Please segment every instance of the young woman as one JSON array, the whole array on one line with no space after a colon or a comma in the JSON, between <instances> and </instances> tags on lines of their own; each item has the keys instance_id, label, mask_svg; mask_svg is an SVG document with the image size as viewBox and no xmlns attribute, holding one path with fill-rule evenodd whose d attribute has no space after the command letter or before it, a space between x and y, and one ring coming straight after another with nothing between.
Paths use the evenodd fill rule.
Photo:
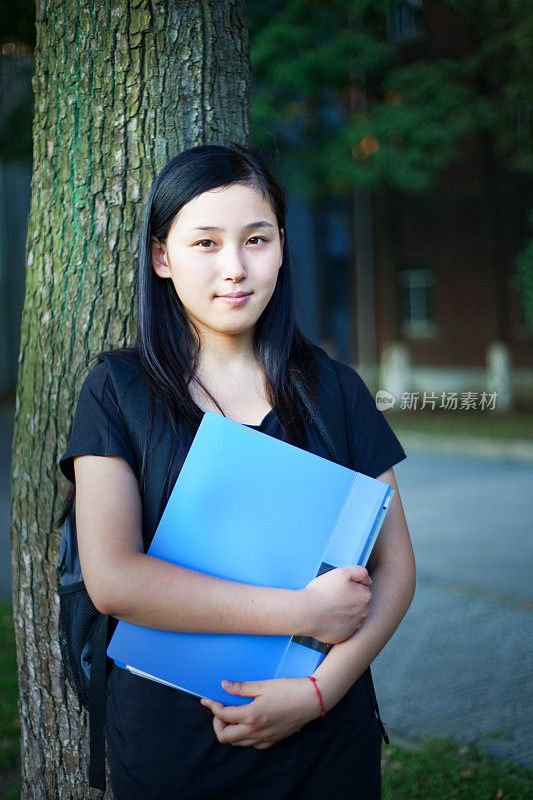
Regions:
<instances>
[{"instance_id":1,"label":"young woman","mask_svg":"<svg viewBox=\"0 0 533 800\"><path fill-rule=\"evenodd\" d=\"M309 636L335 644L312 677L247 682L225 686L227 693L255 698L249 704L234 706L199 698L135 675L113 665L108 680L106 736L112 787L116 800L228 799L303 800L336 796L364 800L380 798L380 734L367 669L396 629L413 598L415 561L393 468L406 455L359 375L345 364L333 361L343 394L351 468L388 482L396 491L367 569L354 567L331 570L298 591L258 587L216 578L145 555L142 533L143 471L138 466L105 362L93 367L82 386L68 449L60 460L61 470L76 487L76 515L80 557L87 590L100 612L155 629ZM317 390L316 348L299 332L295 320L283 194L261 160L248 149L232 145L195 147L174 157L155 179L146 208L139 252L137 347L131 349L148 381L150 395L159 402L173 431L174 447L167 475L167 498L205 410L210 410L328 458L324 444L300 406L290 378L296 374L312 400ZM228 475L228 502L235 502L260 475Z\"/></svg>"}]
</instances>

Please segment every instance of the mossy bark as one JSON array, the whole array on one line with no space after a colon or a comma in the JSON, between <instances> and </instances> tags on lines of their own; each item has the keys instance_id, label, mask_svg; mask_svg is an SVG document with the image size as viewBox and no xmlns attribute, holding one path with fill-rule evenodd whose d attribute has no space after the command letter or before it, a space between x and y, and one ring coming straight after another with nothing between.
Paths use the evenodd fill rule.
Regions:
<instances>
[{"instance_id":1,"label":"mossy bark","mask_svg":"<svg viewBox=\"0 0 533 800\"><path fill-rule=\"evenodd\" d=\"M59 533L55 525L68 485L58 469L58 458L65 449L80 384L73 377L89 356L104 348L132 344L136 328L135 259L143 210L153 178L169 159L186 146L232 140L247 143L249 136L249 60L245 0L112 0L90 4L77 0L37 0L35 55L32 200L28 223L26 293L22 322L12 467L13 599L18 656L22 750L22 799L87 798L87 721L66 684L60 663L57 630L56 566Z\"/></svg>"}]
</instances>

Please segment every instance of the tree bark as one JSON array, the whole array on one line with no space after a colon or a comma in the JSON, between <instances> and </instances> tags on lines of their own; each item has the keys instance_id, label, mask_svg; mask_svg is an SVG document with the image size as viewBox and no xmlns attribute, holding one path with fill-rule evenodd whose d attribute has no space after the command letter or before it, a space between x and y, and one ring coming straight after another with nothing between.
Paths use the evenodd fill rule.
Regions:
<instances>
[{"instance_id":1,"label":"tree bark","mask_svg":"<svg viewBox=\"0 0 533 800\"><path fill-rule=\"evenodd\" d=\"M66 446L80 385L73 377L89 356L107 347L132 344L136 328L135 259L143 210L153 178L171 157L188 146L233 140L246 144L249 138L249 53L244 0L112 0L90 4L77 0L37 0L35 55L32 200L28 223L26 293L22 321L12 466L12 532L13 599L18 658L22 752L22 799L87 798L87 721L65 681L60 662L57 632L56 566L59 536L55 523L68 487L56 464Z\"/></svg>"}]
</instances>

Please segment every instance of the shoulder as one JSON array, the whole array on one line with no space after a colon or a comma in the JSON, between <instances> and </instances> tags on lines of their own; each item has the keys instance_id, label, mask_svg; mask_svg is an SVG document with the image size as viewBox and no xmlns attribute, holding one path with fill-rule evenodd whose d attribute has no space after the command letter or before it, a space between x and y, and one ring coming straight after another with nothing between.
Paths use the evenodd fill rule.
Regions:
<instances>
[{"instance_id":1,"label":"shoulder","mask_svg":"<svg viewBox=\"0 0 533 800\"><path fill-rule=\"evenodd\" d=\"M71 482L75 483L73 460L77 455L96 455L101 456L116 455L122 457L130 466L136 475L138 474L136 458L130 429L124 417L124 404L122 395L119 403L115 383L110 371L116 367L115 362L101 354L90 360L93 366L86 365L87 373L82 383L72 424L68 446L59 463L63 473ZM125 355L121 353L112 357L121 363L125 359L131 369L132 361ZM134 407L133 401L128 407Z\"/></svg>"},{"instance_id":2,"label":"shoulder","mask_svg":"<svg viewBox=\"0 0 533 800\"><path fill-rule=\"evenodd\" d=\"M76 405L76 414L81 417L85 414L91 417L102 412L107 416L122 415L120 404L126 400L132 402L134 395L138 395L139 384L136 379L143 374L140 360L138 356L130 350L120 350L106 351L93 357L78 374L78 380L83 378ZM128 393L126 398L125 392L127 388Z\"/></svg>"},{"instance_id":3,"label":"shoulder","mask_svg":"<svg viewBox=\"0 0 533 800\"><path fill-rule=\"evenodd\" d=\"M344 415L350 464L353 469L371 477L377 477L406 457L405 452L383 413L377 406L373 395L357 370L341 361L331 358L320 348L315 346L314 351L321 365L322 380L326 376L335 374L335 380L341 392L344 408L339 410ZM331 402L338 393L337 389L332 392L333 382L323 396L328 396ZM327 417L335 423L335 413Z\"/></svg>"},{"instance_id":4,"label":"shoulder","mask_svg":"<svg viewBox=\"0 0 533 800\"><path fill-rule=\"evenodd\" d=\"M90 393L101 399L106 392L116 395L115 383L142 375L142 365L137 350L132 348L126 348L103 352L94 357L98 360L90 367L86 367L88 371L83 382L81 392Z\"/></svg>"},{"instance_id":5,"label":"shoulder","mask_svg":"<svg viewBox=\"0 0 533 800\"><path fill-rule=\"evenodd\" d=\"M332 360L332 364L338 378L341 390L345 403L348 408L352 408L370 404L374 407L375 403L374 398L368 386L362 377L356 369L342 362L336 360Z\"/></svg>"},{"instance_id":6,"label":"shoulder","mask_svg":"<svg viewBox=\"0 0 533 800\"><path fill-rule=\"evenodd\" d=\"M78 405L87 399L92 398L101 401L106 391L109 391L110 385L110 380L109 371L106 363L102 361L95 364L86 371L81 387L78 401Z\"/></svg>"},{"instance_id":7,"label":"shoulder","mask_svg":"<svg viewBox=\"0 0 533 800\"><path fill-rule=\"evenodd\" d=\"M361 375L351 366L343 362L330 357L324 350L316 345L312 345L313 355L321 366L320 373L322 378L328 375L338 381L343 396L346 401L368 401L368 396L372 397L371 393Z\"/></svg>"}]
</instances>

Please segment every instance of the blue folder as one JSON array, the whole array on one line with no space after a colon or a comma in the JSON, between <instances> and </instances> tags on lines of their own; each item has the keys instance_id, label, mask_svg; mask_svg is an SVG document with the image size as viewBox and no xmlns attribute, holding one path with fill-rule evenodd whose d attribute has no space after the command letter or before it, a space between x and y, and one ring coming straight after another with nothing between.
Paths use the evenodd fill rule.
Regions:
<instances>
[{"instance_id":1,"label":"blue folder","mask_svg":"<svg viewBox=\"0 0 533 800\"><path fill-rule=\"evenodd\" d=\"M347 468L212 412L205 412L149 548L148 554L212 575L261 586L301 589L319 574L331 568L366 563L395 490L386 483ZM306 637L173 632L151 629L119 620L106 654L119 666L143 676L196 695L235 705L251 702L252 698L238 697L223 691L221 680L239 681L310 675L327 654L328 646Z\"/></svg>"}]
</instances>

